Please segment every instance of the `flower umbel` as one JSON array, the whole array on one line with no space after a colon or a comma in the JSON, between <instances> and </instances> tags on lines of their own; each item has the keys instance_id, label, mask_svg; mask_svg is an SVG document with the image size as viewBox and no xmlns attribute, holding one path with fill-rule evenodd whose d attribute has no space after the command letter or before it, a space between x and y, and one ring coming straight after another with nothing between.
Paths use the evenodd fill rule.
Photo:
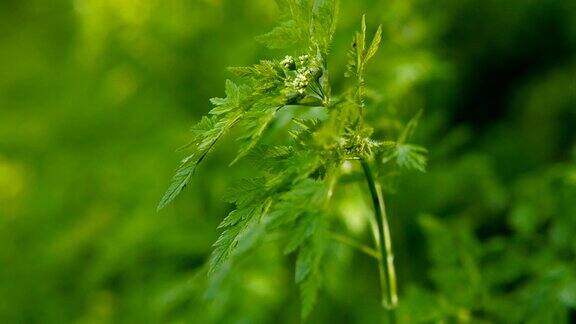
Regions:
<instances>
[{"instance_id":1,"label":"flower umbel","mask_svg":"<svg viewBox=\"0 0 576 324\"><path fill-rule=\"evenodd\" d=\"M298 57L297 61L291 56L286 56L280 63L286 70L286 77L284 81L286 88L285 90L288 97L298 96L302 96L305 94L308 87L311 83L316 81L320 77L321 67L321 61L312 57L308 54L305 54Z\"/></svg>"}]
</instances>

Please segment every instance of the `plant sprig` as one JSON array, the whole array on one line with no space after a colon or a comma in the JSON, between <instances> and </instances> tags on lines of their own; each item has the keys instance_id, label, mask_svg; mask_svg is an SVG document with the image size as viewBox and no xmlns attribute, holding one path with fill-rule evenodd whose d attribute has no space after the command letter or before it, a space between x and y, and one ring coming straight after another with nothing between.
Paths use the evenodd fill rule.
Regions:
<instances>
[{"instance_id":1,"label":"plant sprig","mask_svg":"<svg viewBox=\"0 0 576 324\"><path fill-rule=\"evenodd\" d=\"M341 94L333 97L327 60L336 26L338 10L338 0L278 0L282 12L289 13L280 25L257 39L269 47L277 49L288 49L297 56L289 54L281 59L264 60L252 66L229 68L243 81L239 84L227 79L225 89L226 97L210 99L214 107L193 129L193 139L185 148L191 152L181 163L158 207L163 209L185 188L198 166L215 147L221 138L235 128L239 130L240 149L231 164L243 159L251 160L259 171L252 178L244 179L231 188L227 200L237 206L219 225L223 231L214 245L214 250L209 260L209 275L222 278L240 256L258 245L268 234L281 233L285 238L285 253L297 253L295 280L300 286L303 305L302 316L306 316L313 308L322 280L322 258L331 239L343 242L365 253L375 255L380 267L384 306L392 311L397 305L396 285L390 233L380 184L375 170L386 167L387 163L394 161L401 168L425 171L425 149L407 143L416 126L418 117L409 122L400 137L395 140L373 138L373 132L365 120L366 100L365 70L368 62L375 57L382 40L382 26L378 28L369 46L366 39L367 30L365 16L362 17L361 30L355 35L349 54L347 76L356 80ZM330 229L329 219L333 213L331 199L341 177L341 166L348 161L360 161L365 179L373 199L375 211L375 250L341 234L335 236ZM289 107L302 107L307 113L291 115L290 123L283 128L287 136L266 141L269 129Z\"/></svg>"}]
</instances>

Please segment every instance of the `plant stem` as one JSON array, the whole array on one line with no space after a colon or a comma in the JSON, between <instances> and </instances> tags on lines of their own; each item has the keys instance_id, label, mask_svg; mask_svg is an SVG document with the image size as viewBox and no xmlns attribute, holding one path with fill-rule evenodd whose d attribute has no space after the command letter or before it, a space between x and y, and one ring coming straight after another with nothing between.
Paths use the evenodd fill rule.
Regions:
<instances>
[{"instance_id":1,"label":"plant stem","mask_svg":"<svg viewBox=\"0 0 576 324\"><path fill-rule=\"evenodd\" d=\"M372 248L361 243L347 236L338 233L332 232L328 232L329 237L334 240L349 246L358 250L380 261L380 253Z\"/></svg>"},{"instance_id":2,"label":"plant stem","mask_svg":"<svg viewBox=\"0 0 576 324\"><path fill-rule=\"evenodd\" d=\"M366 160L362 158L361 163L371 195L374 207L376 221L378 226L377 235L377 243L381 257L379 264L380 276L383 298L382 302L384 307L389 311L390 320L393 324L395 321L395 312L398 302L396 276L394 264L394 257L392 249L392 243L388 221L385 208L385 204L379 182L374 179L373 173L370 167L370 163Z\"/></svg>"}]
</instances>

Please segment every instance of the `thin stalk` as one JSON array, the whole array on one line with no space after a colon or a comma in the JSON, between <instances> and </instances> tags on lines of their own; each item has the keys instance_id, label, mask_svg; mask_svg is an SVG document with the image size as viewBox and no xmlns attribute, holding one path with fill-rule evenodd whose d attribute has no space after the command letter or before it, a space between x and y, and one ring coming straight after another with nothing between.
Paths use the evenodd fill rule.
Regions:
<instances>
[{"instance_id":1,"label":"thin stalk","mask_svg":"<svg viewBox=\"0 0 576 324\"><path fill-rule=\"evenodd\" d=\"M397 285L391 236L385 208L385 204L379 182L375 180L369 162L362 158L361 163L371 195L374 207L376 221L378 226L377 237L377 243L381 257L379 262L380 278L383 297L382 300L383 305L389 312L391 322L395 323L395 310L398 304Z\"/></svg>"},{"instance_id":2,"label":"thin stalk","mask_svg":"<svg viewBox=\"0 0 576 324\"><path fill-rule=\"evenodd\" d=\"M360 251L371 257L375 258L376 260L380 260L380 253L376 250L357 241L347 236L338 233L332 232L328 232L329 237L335 241L337 241L343 244L347 245Z\"/></svg>"},{"instance_id":3,"label":"thin stalk","mask_svg":"<svg viewBox=\"0 0 576 324\"><path fill-rule=\"evenodd\" d=\"M363 77L362 76L361 72L358 76L357 92L358 100L359 114L359 118L360 127L361 129L364 125L365 107L364 94L365 96L365 82Z\"/></svg>"}]
</instances>

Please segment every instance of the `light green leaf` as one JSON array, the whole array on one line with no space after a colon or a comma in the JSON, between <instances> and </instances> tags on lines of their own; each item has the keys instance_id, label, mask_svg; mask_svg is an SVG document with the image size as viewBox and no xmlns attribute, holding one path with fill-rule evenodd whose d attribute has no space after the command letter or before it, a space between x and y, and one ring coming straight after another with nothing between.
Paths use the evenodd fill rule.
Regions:
<instances>
[{"instance_id":1,"label":"light green leaf","mask_svg":"<svg viewBox=\"0 0 576 324\"><path fill-rule=\"evenodd\" d=\"M242 179L233 184L227 191L225 196L225 200L231 203L235 203L237 206L242 207L258 201L264 198L266 194L266 185L264 177L254 177L252 178L248 178Z\"/></svg>"},{"instance_id":2,"label":"light green leaf","mask_svg":"<svg viewBox=\"0 0 576 324\"><path fill-rule=\"evenodd\" d=\"M156 210L160 210L167 206L168 204L176 198L187 185L192 175L197 164L195 163L183 163L177 170L171 181L171 184L162 198Z\"/></svg>"},{"instance_id":3,"label":"light green leaf","mask_svg":"<svg viewBox=\"0 0 576 324\"><path fill-rule=\"evenodd\" d=\"M295 227L291 232L288 242L283 253L287 254L291 253L301 246L305 241L315 233L317 226L322 215L317 213L309 212L302 215L299 219Z\"/></svg>"},{"instance_id":4,"label":"light green leaf","mask_svg":"<svg viewBox=\"0 0 576 324\"><path fill-rule=\"evenodd\" d=\"M226 98L214 98L210 99L211 103L215 105L216 107L212 109L209 113L213 115L221 115L229 112L235 109L241 108L241 103L244 96L248 96L250 90L245 87L240 87L234 83L230 80L226 80L225 88Z\"/></svg>"},{"instance_id":5,"label":"light green leaf","mask_svg":"<svg viewBox=\"0 0 576 324\"><path fill-rule=\"evenodd\" d=\"M237 256L244 253L253 247L260 239L264 234L264 228L260 221L260 217L266 208L267 203L260 203L247 206L236 210L234 217L238 221L233 225L228 225L213 245L214 249L209 259L208 263L209 267L208 274L213 276L226 262L231 262L233 257ZM224 220L228 223L235 223L230 221Z\"/></svg>"},{"instance_id":6,"label":"light green leaf","mask_svg":"<svg viewBox=\"0 0 576 324\"><path fill-rule=\"evenodd\" d=\"M364 62L366 62L370 60L376 53L379 49L382 37L382 25L380 25L377 30L377 31L365 56Z\"/></svg>"},{"instance_id":7,"label":"light green leaf","mask_svg":"<svg viewBox=\"0 0 576 324\"><path fill-rule=\"evenodd\" d=\"M236 225L237 224L242 220L245 219L250 216L251 212L251 209L247 208L243 208L245 209L236 209L229 213L219 225L218 228L220 229Z\"/></svg>"},{"instance_id":8,"label":"light green leaf","mask_svg":"<svg viewBox=\"0 0 576 324\"><path fill-rule=\"evenodd\" d=\"M294 20L290 20L280 24L271 31L265 34L256 37L257 41L272 49L284 49L292 47L299 43L302 37L300 30Z\"/></svg>"},{"instance_id":9,"label":"light green leaf","mask_svg":"<svg viewBox=\"0 0 576 324\"><path fill-rule=\"evenodd\" d=\"M312 20L310 28L310 33L314 41L320 48L323 54L327 53L335 31L337 23L339 10L339 0L315 0L312 11Z\"/></svg>"},{"instance_id":10,"label":"light green leaf","mask_svg":"<svg viewBox=\"0 0 576 324\"><path fill-rule=\"evenodd\" d=\"M300 292L302 303L301 317L304 318L308 317L317 302L318 294L321 284L321 279L319 273L313 273L300 283Z\"/></svg>"},{"instance_id":11,"label":"light green leaf","mask_svg":"<svg viewBox=\"0 0 576 324\"><path fill-rule=\"evenodd\" d=\"M397 146L397 162L400 167L411 170L416 170L421 172L425 172L426 168L427 159L426 158L427 150L424 148L419 146L408 144L401 144Z\"/></svg>"},{"instance_id":12,"label":"light green leaf","mask_svg":"<svg viewBox=\"0 0 576 324\"><path fill-rule=\"evenodd\" d=\"M318 209L322 203L326 195L325 186L323 182L307 178L295 184L294 184L290 190L280 195L276 204L272 207L271 211L267 216L266 221L269 227L273 229L285 224L290 224L293 222L304 213L310 210L314 211Z\"/></svg>"},{"instance_id":13,"label":"light green leaf","mask_svg":"<svg viewBox=\"0 0 576 324\"><path fill-rule=\"evenodd\" d=\"M244 127L245 135L241 136L238 140L243 141L243 142L235 159L229 164L232 165L248 154L260 141L265 131L273 121L276 114L276 106L262 111L254 111L249 112L244 120Z\"/></svg>"},{"instance_id":14,"label":"light green leaf","mask_svg":"<svg viewBox=\"0 0 576 324\"><path fill-rule=\"evenodd\" d=\"M186 147L192 150L191 154L181 161L180 165L173 177L170 185L156 209L160 210L164 208L178 196L187 185L195 171L197 167L205 158L210 152L220 138L234 126L239 120L242 115L240 111L239 113L225 116L219 119L216 117L209 118L205 117L192 129L193 135L193 140Z\"/></svg>"},{"instance_id":15,"label":"light green leaf","mask_svg":"<svg viewBox=\"0 0 576 324\"><path fill-rule=\"evenodd\" d=\"M300 287L302 303L302 318L307 317L313 308L314 304L316 303L318 291L321 285L321 277L320 266L326 245L322 231L311 237L305 244L301 246L296 263L295 278Z\"/></svg>"},{"instance_id":16,"label":"light green leaf","mask_svg":"<svg viewBox=\"0 0 576 324\"><path fill-rule=\"evenodd\" d=\"M425 173L427 161L426 155L428 151L422 147L410 144L393 143L380 147L383 152L382 163L387 163L394 160L399 167L408 170L416 170Z\"/></svg>"},{"instance_id":17,"label":"light green leaf","mask_svg":"<svg viewBox=\"0 0 576 324\"><path fill-rule=\"evenodd\" d=\"M302 282L308 275L312 270L315 265L316 257L314 252L315 252L313 248L309 246L304 246L306 247L301 248L297 258L296 265L295 275L295 279L296 283Z\"/></svg>"}]
</instances>

